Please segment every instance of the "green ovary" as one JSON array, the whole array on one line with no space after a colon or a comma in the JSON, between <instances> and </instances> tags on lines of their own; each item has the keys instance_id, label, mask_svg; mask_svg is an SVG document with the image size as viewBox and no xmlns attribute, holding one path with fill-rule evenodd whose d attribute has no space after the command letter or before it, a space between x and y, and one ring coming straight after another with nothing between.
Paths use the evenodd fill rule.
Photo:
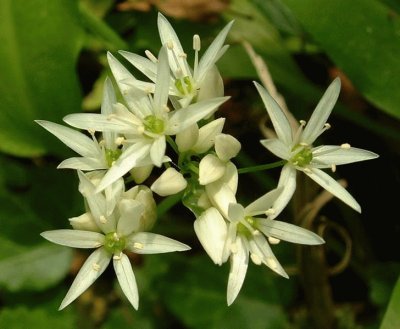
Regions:
<instances>
[{"instance_id":1,"label":"green ovary","mask_svg":"<svg viewBox=\"0 0 400 329\"><path fill-rule=\"evenodd\" d=\"M107 149L106 148L105 153L106 160L108 167L111 167L115 161L119 158L122 152L120 149L113 150L109 149Z\"/></svg>"},{"instance_id":2,"label":"green ovary","mask_svg":"<svg viewBox=\"0 0 400 329\"><path fill-rule=\"evenodd\" d=\"M312 151L310 147L304 147L304 148L293 156L290 160L290 162L297 166L301 167L305 167L310 164L311 160L312 162L313 156ZM296 148L295 146L294 150Z\"/></svg>"},{"instance_id":3,"label":"green ovary","mask_svg":"<svg viewBox=\"0 0 400 329\"><path fill-rule=\"evenodd\" d=\"M184 95L189 94L193 92L193 86L189 76L185 76L184 78L178 79L175 80L175 86L180 93Z\"/></svg>"},{"instance_id":4,"label":"green ovary","mask_svg":"<svg viewBox=\"0 0 400 329\"><path fill-rule=\"evenodd\" d=\"M145 129L149 132L157 134L161 134L164 130L164 122L163 120L158 118L154 115L150 115L144 118L144 123Z\"/></svg>"},{"instance_id":5,"label":"green ovary","mask_svg":"<svg viewBox=\"0 0 400 329\"><path fill-rule=\"evenodd\" d=\"M105 238L104 247L107 251L113 254L118 254L122 252L125 248L126 244L126 241L124 237L122 237L118 236L116 232L112 232L107 234L106 234Z\"/></svg>"},{"instance_id":6,"label":"green ovary","mask_svg":"<svg viewBox=\"0 0 400 329\"><path fill-rule=\"evenodd\" d=\"M251 232L248 227L240 222L237 226L237 230L238 234L241 234L247 237L249 237L251 236ZM255 222L254 221L253 217L249 216L247 216L243 219L251 226L254 227Z\"/></svg>"}]
</instances>

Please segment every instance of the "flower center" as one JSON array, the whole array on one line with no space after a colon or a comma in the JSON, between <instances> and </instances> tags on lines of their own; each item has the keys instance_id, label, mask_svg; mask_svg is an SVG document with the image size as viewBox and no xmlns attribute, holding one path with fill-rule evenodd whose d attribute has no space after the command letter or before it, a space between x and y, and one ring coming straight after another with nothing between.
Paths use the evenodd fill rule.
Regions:
<instances>
[{"instance_id":1,"label":"flower center","mask_svg":"<svg viewBox=\"0 0 400 329\"><path fill-rule=\"evenodd\" d=\"M249 237L251 236L251 232L247 224L246 226L245 223L239 222L237 226L237 233L240 234L245 235L243 236ZM244 221L252 227L254 226L255 222L252 216L246 216L244 219Z\"/></svg>"},{"instance_id":2,"label":"flower center","mask_svg":"<svg viewBox=\"0 0 400 329\"><path fill-rule=\"evenodd\" d=\"M162 133L164 130L164 122L163 120L158 118L154 115L150 115L144 118L144 123L145 129L149 132L153 133L158 134Z\"/></svg>"},{"instance_id":3,"label":"flower center","mask_svg":"<svg viewBox=\"0 0 400 329\"><path fill-rule=\"evenodd\" d=\"M107 251L113 254L118 254L122 252L125 248L126 244L126 242L125 238L120 236L115 232L111 232L107 234L106 234L105 238L104 247Z\"/></svg>"},{"instance_id":4,"label":"flower center","mask_svg":"<svg viewBox=\"0 0 400 329\"><path fill-rule=\"evenodd\" d=\"M118 159L122 153L123 152L119 149L112 150L110 149L106 149L105 152L105 156L108 167L111 167L116 160L118 160Z\"/></svg>"},{"instance_id":5,"label":"flower center","mask_svg":"<svg viewBox=\"0 0 400 329\"><path fill-rule=\"evenodd\" d=\"M293 165L301 167L305 167L311 163L313 157L311 147L307 146L303 146L297 145L293 148L294 150L300 146L302 149L291 158L290 161Z\"/></svg>"},{"instance_id":6,"label":"flower center","mask_svg":"<svg viewBox=\"0 0 400 329\"><path fill-rule=\"evenodd\" d=\"M186 77L180 78L175 80L175 86L180 93L184 95L186 95L192 93L194 88L193 87L192 83L189 76L184 76Z\"/></svg>"}]
</instances>

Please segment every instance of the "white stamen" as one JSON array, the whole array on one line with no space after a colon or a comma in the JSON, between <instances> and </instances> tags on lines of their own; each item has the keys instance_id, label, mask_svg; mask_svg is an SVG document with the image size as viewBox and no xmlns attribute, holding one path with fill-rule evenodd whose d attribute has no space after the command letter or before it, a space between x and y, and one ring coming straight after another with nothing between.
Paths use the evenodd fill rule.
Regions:
<instances>
[{"instance_id":1,"label":"white stamen","mask_svg":"<svg viewBox=\"0 0 400 329\"><path fill-rule=\"evenodd\" d=\"M121 260L121 256L122 258L121 254L123 253L118 254L120 255L113 255L113 259L116 260Z\"/></svg>"},{"instance_id":2,"label":"white stamen","mask_svg":"<svg viewBox=\"0 0 400 329\"><path fill-rule=\"evenodd\" d=\"M274 237L268 237L268 242L273 245L281 243L280 242L280 240Z\"/></svg>"},{"instance_id":3,"label":"white stamen","mask_svg":"<svg viewBox=\"0 0 400 329\"><path fill-rule=\"evenodd\" d=\"M170 108L166 105L164 105L163 108L164 112L169 113L170 112Z\"/></svg>"},{"instance_id":4,"label":"white stamen","mask_svg":"<svg viewBox=\"0 0 400 329\"><path fill-rule=\"evenodd\" d=\"M117 233L115 231L113 234L113 238L117 241L119 241L119 237Z\"/></svg>"},{"instance_id":5,"label":"white stamen","mask_svg":"<svg viewBox=\"0 0 400 329\"><path fill-rule=\"evenodd\" d=\"M142 243L136 242L133 244L133 248L138 249L143 249L144 247L144 245Z\"/></svg>"},{"instance_id":6,"label":"white stamen","mask_svg":"<svg viewBox=\"0 0 400 329\"><path fill-rule=\"evenodd\" d=\"M102 224L108 223L107 222L107 220L105 216L103 215L101 215L99 219Z\"/></svg>"},{"instance_id":7,"label":"white stamen","mask_svg":"<svg viewBox=\"0 0 400 329\"><path fill-rule=\"evenodd\" d=\"M90 128L87 130L89 134L93 136L95 134L96 130L92 128Z\"/></svg>"},{"instance_id":8,"label":"white stamen","mask_svg":"<svg viewBox=\"0 0 400 329\"><path fill-rule=\"evenodd\" d=\"M93 263L92 265L92 269L97 272L100 270L100 265L97 263Z\"/></svg>"},{"instance_id":9,"label":"white stamen","mask_svg":"<svg viewBox=\"0 0 400 329\"><path fill-rule=\"evenodd\" d=\"M331 167L332 172L336 172L336 165L334 164L332 164Z\"/></svg>"},{"instance_id":10,"label":"white stamen","mask_svg":"<svg viewBox=\"0 0 400 329\"><path fill-rule=\"evenodd\" d=\"M183 58L187 58L187 54L186 53L182 53L178 55L179 57Z\"/></svg>"},{"instance_id":11,"label":"white stamen","mask_svg":"<svg viewBox=\"0 0 400 329\"><path fill-rule=\"evenodd\" d=\"M261 265L262 261L262 260L257 254L253 253L250 256L250 257L254 264L259 265Z\"/></svg>"},{"instance_id":12,"label":"white stamen","mask_svg":"<svg viewBox=\"0 0 400 329\"><path fill-rule=\"evenodd\" d=\"M299 122L301 126L305 126L306 125L306 121L304 120L300 120Z\"/></svg>"},{"instance_id":13,"label":"white stamen","mask_svg":"<svg viewBox=\"0 0 400 329\"><path fill-rule=\"evenodd\" d=\"M302 142L298 144L301 146L306 147L308 146L308 143L304 142Z\"/></svg>"},{"instance_id":14,"label":"white stamen","mask_svg":"<svg viewBox=\"0 0 400 329\"><path fill-rule=\"evenodd\" d=\"M167 48L171 50L174 48L174 45L172 40L169 40L166 44Z\"/></svg>"},{"instance_id":15,"label":"white stamen","mask_svg":"<svg viewBox=\"0 0 400 329\"><path fill-rule=\"evenodd\" d=\"M147 87L143 90L149 95L153 92L153 88L151 87Z\"/></svg>"},{"instance_id":16,"label":"white stamen","mask_svg":"<svg viewBox=\"0 0 400 329\"><path fill-rule=\"evenodd\" d=\"M311 169L306 167L307 168L305 168L302 170L306 173L312 173Z\"/></svg>"},{"instance_id":17,"label":"white stamen","mask_svg":"<svg viewBox=\"0 0 400 329\"><path fill-rule=\"evenodd\" d=\"M325 129L330 129L331 127L332 126L328 123L325 123L324 126Z\"/></svg>"},{"instance_id":18,"label":"white stamen","mask_svg":"<svg viewBox=\"0 0 400 329\"><path fill-rule=\"evenodd\" d=\"M350 149L351 147L352 146L348 143L344 143L343 145L342 143L340 147L343 149Z\"/></svg>"},{"instance_id":19,"label":"white stamen","mask_svg":"<svg viewBox=\"0 0 400 329\"><path fill-rule=\"evenodd\" d=\"M158 61L158 59L150 52L152 51L146 50L145 49L145 53L149 60L153 62L153 63L157 63Z\"/></svg>"},{"instance_id":20,"label":"white stamen","mask_svg":"<svg viewBox=\"0 0 400 329\"><path fill-rule=\"evenodd\" d=\"M103 139L99 141L99 145L102 146L106 145L105 144L105 140Z\"/></svg>"},{"instance_id":21,"label":"white stamen","mask_svg":"<svg viewBox=\"0 0 400 329\"><path fill-rule=\"evenodd\" d=\"M256 236L261 234L259 230L254 230L251 232L253 236Z\"/></svg>"},{"instance_id":22,"label":"white stamen","mask_svg":"<svg viewBox=\"0 0 400 329\"><path fill-rule=\"evenodd\" d=\"M275 210L274 208L270 208L266 210L265 213L266 216L274 215L275 214Z\"/></svg>"},{"instance_id":23,"label":"white stamen","mask_svg":"<svg viewBox=\"0 0 400 329\"><path fill-rule=\"evenodd\" d=\"M201 47L201 41L199 35L195 34L193 37L193 49L196 51L200 51Z\"/></svg>"},{"instance_id":24,"label":"white stamen","mask_svg":"<svg viewBox=\"0 0 400 329\"><path fill-rule=\"evenodd\" d=\"M183 76L183 72L181 68L178 68L175 72L175 76L178 78L182 78Z\"/></svg>"},{"instance_id":25,"label":"white stamen","mask_svg":"<svg viewBox=\"0 0 400 329\"><path fill-rule=\"evenodd\" d=\"M125 138L121 136L122 137L117 137L115 140L115 144L119 146L120 145L122 145L125 140Z\"/></svg>"}]
</instances>

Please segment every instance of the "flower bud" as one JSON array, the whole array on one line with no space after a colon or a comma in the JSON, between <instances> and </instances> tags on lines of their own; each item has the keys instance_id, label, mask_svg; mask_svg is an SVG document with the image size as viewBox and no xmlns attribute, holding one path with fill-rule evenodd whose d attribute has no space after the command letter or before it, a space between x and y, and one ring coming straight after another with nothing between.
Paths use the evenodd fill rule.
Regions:
<instances>
[{"instance_id":1,"label":"flower bud","mask_svg":"<svg viewBox=\"0 0 400 329\"><path fill-rule=\"evenodd\" d=\"M77 217L69 218L69 221L74 230L79 230L90 231L97 232L101 232L90 212L87 212Z\"/></svg>"},{"instance_id":2,"label":"flower bud","mask_svg":"<svg viewBox=\"0 0 400 329\"><path fill-rule=\"evenodd\" d=\"M237 139L232 136L228 134L220 134L216 136L215 141L215 150L217 154L218 157L223 161L228 161L232 158L236 156L239 152L241 148L241 144L240 143Z\"/></svg>"},{"instance_id":3,"label":"flower bud","mask_svg":"<svg viewBox=\"0 0 400 329\"><path fill-rule=\"evenodd\" d=\"M186 181L182 174L175 170L175 169L171 167L166 169L162 175L151 185L151 190L161 196L166 196L175 194L185 189L187 185Z\"/></svg>"},{"instance_id":4,"label":"flower bud","mask_svg":"<svg viewBox=\"0 0 400 329\"><path fill-rule=\"evenodd\" d=\"M220 118L215 120L214 120L200 128L199 131L198 138L196 144L192 148L193 151L199 154L203 153L209 150L214 144L216 135L221 134L225 120L225 118Z\"/></svg>"},{"instance_id":5,"label":"flower bud","mask_svg":"<svg viewBox=\"0 0 400 329\"><path fill-rule=\"evenodd\" d=\"M200 161L199 168L199 183L202 185L206 185L216 181L224 175L226 167L226 164L222 161L216 156L212 154L208 154Z\"/></svg>"},{"instance_id":6,"label":"flower bud","mask_svg":"<svg viewBox=\"0 0 400 329\"><path fill-rule=\"evenodd\" d=\"M130 173L136 184L140 184L144 182L150 175L154 166L152 164L150 165L132 168L130 171Z\"/></svg>"},{"instance_id":7,"label":"flower bud","mask_svg":"<svg viewBox=\"0 0 400 329\"><path fill-rule=\"evenodd\" d=\"M194 124L182 131L177 134L176 137L175 141L177 145L180 152L184 152L190 150L195 144L198 138L199 134L199 129L197 125L198 124Z\"/></svg>"}]
</instances>

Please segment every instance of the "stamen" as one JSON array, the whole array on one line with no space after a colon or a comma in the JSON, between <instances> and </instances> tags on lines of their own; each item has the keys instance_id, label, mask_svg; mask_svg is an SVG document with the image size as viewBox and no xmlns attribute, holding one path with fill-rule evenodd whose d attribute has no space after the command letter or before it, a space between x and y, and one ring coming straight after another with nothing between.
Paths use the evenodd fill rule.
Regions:
<instances>
[{"instance_id":1,"label":"stamen","mask_svg":"<svg viewBox=\"0 0 400 329\"><path fill-rule=\"evenodd\" d=\"M125 140L125 138L121 136L122 137L117 137L115 140L115 144L119 146L122 145Z\"/></svg>"},{"instance_id":2,"label":"stamen","mask_svg":"<svg viewBox=\"0 0 400 329\"><path fill-rule=\"evenodd\" d=\"M265 211L265 215L268 216L276 214L275 213L275 209L273 208L269 208L269 209Z\"/></svg>"},{"instance_id":3,"label":"stamen","mask_svg":"<svg viewBox=\"0 0 400 329\"><path fill-rule=\"evenodd\" d=\"M308 146L308 143L304 142L302 142L298 144L301 146L306 147Z\"/></svg>"},{"instance_id":4,"label":"stamen","mask_svg":"<svg viewBox=\"0 0 400 329\"><path fill-rule=\"evenodd\" d=\"M304 120L300 120L299 122L301 126L305 126L306 125L306 121Z\"/></svg>"},{"instance_id":5,"label":"stamen","mask_svg":"<svg viewBox=\"0 0 400 329\"><path fill-rule=\"evenodd\" d=\"M180 58L185 58L186 59L187 58L187 54L186 53L182 53L178 55Z\"/></svg>"},{"instance_id":6,"label":"stamen","mask_svg":"<svg viewBox=\"0 0 400 329\"><path fill-rule=\"evenodd\" d=\"M101 215L99 219L102 224L108 223L107 222L107 220L105 216L103 215Z\"/></svg>"},{"instance_id":7,"label":"stamen","mask_svg":"<svg viewBox=\"0 0 400 329\"><path fill-rule=\"evenodd\" d=\"M92 265L92 269L97 272L100 270L100 265L97 263L93 263Z\"/></svg>"},{"instance_id":8,"label":"stamen","mask_svg":"<svg viewBox=\"0 0 400 329\"><path fill-rule=\"evenodd\" d=\"M171 50L174 48L174 45L172 40L169 40L166 44L167 48Z\"/></svg>"},{"instance_id":9,"label":"stamen","mask_svg":"<svg viewBox=\"0 0 400 329\"><path fill-rule=\"evenodd\" d=\"M153 89L150 87L146 87L144 90L149 97L150 95L151 93L152 95Z\"/></svg>"},{"instance_id":10,"label":"stamen","mask_svg":"<svg viewBox=\"0 0 400 329\"><path fill-rule=\"evenodd\" d=\"M197 34L193 36L193 48L195 51L195 57L194 64L193 75L196 82L198 71L198 52L200 51L201 45L200 38Z\"/></svg>"},{"instance_id":11,"label":"stamen","mask_svg":"<svg viewBox=\"0 0 400 329\"><path fill-rule=\"evenodd\" d=\"M256 254L255 253L251 253L250 257L254 264L259 265L261 265L262 261L262 259Z\"/></svg>"},{"instance_id":12,"label":"stamen","mask_svg":"<svg viewBox=\"0 0 400 329\"><path fill-rule=\"evenodd\" d=\"M99 141L99 145L102 146L106 145L105 144L105 140L103 139Z\"/></svg>"},{"instance_id":13,"label":"stamen","mask_svg":"<svg viewBox=\"0 0 400 329\"><path fill-rule=\"evenodd\" d=\"M295 145L296 144L297 144L300 137L303 131L305 124L306 126L306 121L302 120L300 120L300 125L296 132L296 133L293 139Z\"/></svg>"},{"instance_id":14,"label":"stamen","mask_svg":"<svg viewBox=\"0 0 400 329\"><path fill-rule=\"evenodd\" d=\"M113 234L113 238L117 241L119 241L119 237L117 233L115 231Z\"/></svg>"},{"instance_id":15,"label":"stamen","mask_svg":"<svg viewBox=\"0 0 400 329\"><path fill-rule=\"evenodd\" d=\"M142 243L136 242L133 244L133 248L138 249L143 249L144 247L144 245Z\"/></svg>"},{"instance_id":16,"label":"stamen","mask_svg":"<svg viewBox=\"0 0 400 329\"><path fill-rule=\"evenodd\" d=\"M170 112L170 108L166 105L164 105L163 108L164 112L169 113Z\"/></svg>"},{"instance_id":17,"label":"stamen","mask_svg":"<svg viewBox=\"0 0 400 329\"><path fill-rule=\"evenodd\" d=\"M95 129L91 128L90 128L87 130L90 135L94 136L94 135L96 131Z\"/></svg>"},{"instance_id":18,"label":"stamen","mask_svg":"<svg viewBox=\"0 0 400 329\"><path fill-rule=\"evenodd\" d=\"M280 240L274 237L268 237L268 242L273 245L279 244L280 242Z\"/></svg>"},{"instance_id":19,"label":"stamen","mask_svg":"<svg viewBox=\"0 0 400 329\"><path fill-rule=\"evenodd\" d=\"M311 169L306 167L307 168L305 168L302 170L306 173L310 173L308 174L312 173Z\"/></svg>"},{"instance_id":20,"label":"stamen","mask_svg":"<svg viewBox=\"0 0 400 329\"><path fill-rule=\"evenodd\" d=\"M331 167L332 172L336 172L336 165L334 164L332 164Z\"/></svg>"},{"instance_id":21,"label":"stamen","mask_svg":"<svg viewBox=\"0 0 400 329\"><path fill-rule=\"evenodd\" d=\"M193 37L193 49L196 51L200 51L201 47L201 41L199 35L195 34Z\"/></svg>"},{"instance_id":22,"label":"stamen","mask_svg":"<svg viewBox=\"0 0 400 329\"><path fill-rule=\"evenodd\" d=\"M261 234L259 230L253 230L252 233L253 236L256 236Z\"/></svg>"},{"instance_id":23,"label":"stamen","mask_svg":"<svg viewBox=\"0 0 400 329\"><path fill-rule=\"evenodd\" d=\"M121 255L123 253L121 253L118 255L114 255L113 258L115 260L121 260L122 256Z\"/></svg>"},{"instance_id":24,"label":"stamen","mask_svg":"<svg viewBox=\"0 0 400 329\"><path fill-rule=\"evenodd\" d=\"M329 123L325 123L324 126L324 127L326 130L331 128L331 125Z\"/></svg>"},{"instance_id":25,"label":"stamen","mask_svg":"<svg viewBox=\"0 0 400 329\"><path fill-rule=\"evenodd\" d=\"M152 51L146 50L145 49L145 53L149 60L153 62L153 63L157 63L158 61L158 59L150 52Z\"/></svg>"},{"instance_id":26,"label":"stamen","mask_svg":"<svg viewBox=\"0 0 400 329\"><path fill-rule=\"evenodd\" d=\"M350 149L351 147L352 146L348 143L344 143L343 145L342 143L340 147L343 149Z\"/></svg>"}]
</instances>

